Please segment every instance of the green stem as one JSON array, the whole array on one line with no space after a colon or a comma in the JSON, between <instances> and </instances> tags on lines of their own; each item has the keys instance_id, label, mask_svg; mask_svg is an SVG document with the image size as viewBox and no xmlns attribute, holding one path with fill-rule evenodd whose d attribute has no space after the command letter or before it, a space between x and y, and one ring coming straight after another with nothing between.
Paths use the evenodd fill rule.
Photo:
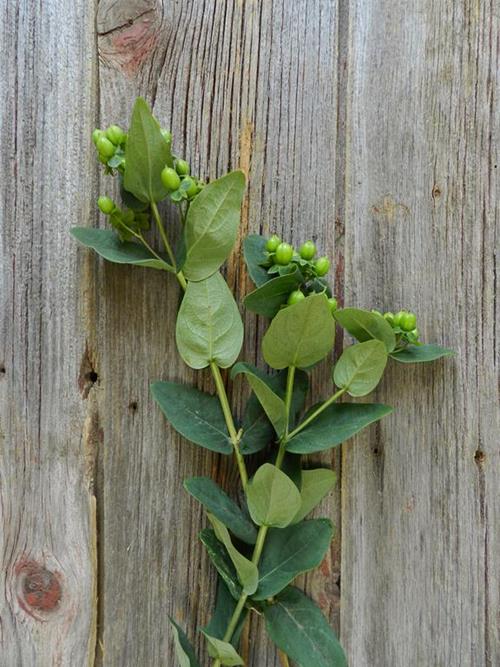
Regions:
<instances>
[{"instance_id":1,"label":"green stem","mask_svg":"<svg viewBox=\"0 0 500 667\"><path fill-rule=\"evenodd\" d=\"M176 259L169 242L158 209L156 202L151 202L151 208L162 239L164 245L167 253L171 262L172 266L176 269ZM181 277L184 278L184 276Z\"/></svg>"},{"instance_id":2,"label":"green stem","mask_svg":"<svg viewBox=\"0 0 500 667\"><path fill-rule=\"evenodd\" d=\"M304 429L308 425L318 417L323 411L337 400L341 396L346 392L346 387L335 392L330 398L325 401L305 419L293 430L288 434L288 441Z\"/></svg>"},{"instance_id":3,"label":"green stem","mask_svg":"<svg viewBox=\"0 0 500 667\"><path fill-rule=\"evenodd\" d=\"M210 366L215 383L217 392L225 420L230 437L239 470L244 491L248 481L248 476L245 462L240 450L240 436L235 426L224 383L219 368L215 362L211 361Z\"/></svg>"}]
</instances>

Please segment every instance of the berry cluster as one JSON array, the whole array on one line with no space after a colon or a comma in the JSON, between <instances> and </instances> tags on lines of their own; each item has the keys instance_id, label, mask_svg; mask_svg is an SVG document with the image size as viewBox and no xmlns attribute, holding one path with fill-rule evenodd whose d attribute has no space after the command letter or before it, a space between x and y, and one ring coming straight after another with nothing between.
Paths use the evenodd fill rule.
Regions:
<instances>
[{"instance_id":1,"label":"berry cluster","mask_svg":"<svg viewBox=\"0 0 500 667\"><path fill-rule=\"evenodd\" d=\"M308 240L296 251L293 246L281 240L277 235L273 235L267 241L265 247L268 255L262 265L267 269L268 274L282 276L299 270L303 279L301 287L291 292L287 301L287 305L292 305L304 299L308 296L323 291L329 295L328 302L333 313L337 308L337 299L331 295L328 285L324 279L330 268L330 261L325 255L315 259L317 251L314 241Z\"/></svg>"},{"instance_id":2,"label":"berry cluster","mask_svg":"<svg viewBox=\"0 0 500 667\"><path fill-rule=\"evenodd\" d=\"M116 230L121 240L126 241L130 240L145 230L149 229L150 224L149 219L149 214L145 212L141 212L130 209L121 210L112 199L106 196L102 196L98 198L98 206L102 213L109 216L109 222Z\"/></svg>"},{"instance_id":3,"label":"berry cluster","mask_svg":"<svg viewBox=\"0 0 500 667\"><path fill-rule=\"evenodd\" d=\"M164 186L169 192L169 197L173 202L178 203L184 200L191 200L204 188L204 183L198 179L190 175L190 168L188 162L180 158L174 158L174 168L167 166L161 171L161 179Z\"/></svg>"},{"instance_id":4,"label":"berry cluster","mask_svg":"<svg viewBox=\"0 0 500 667\"><path fill-rule=\"evenodd\" d=\"M107 173L113 173L114 168L123 174L125 163L125 153L124 149L126 144L127 136L121 127L117 125L111 125L105 131L97 128L92 132L92 138L96 148L100 162L106 166Z\"/></svg>"},{"instance_id":5,"label":"berry cluster","mask_svg":"<svg viewBox=\"0 0 500 667\"><path fill-rule=\"evenodd\" d=\"M406 310L401 310L395 314L391 312L382 313L375 309L371 311L382 316L392 327L397 338L397 347L400 348L408 344L418 344L420 333L417 324L417 319L415 314Z\"/></svg>"}]
</instances>

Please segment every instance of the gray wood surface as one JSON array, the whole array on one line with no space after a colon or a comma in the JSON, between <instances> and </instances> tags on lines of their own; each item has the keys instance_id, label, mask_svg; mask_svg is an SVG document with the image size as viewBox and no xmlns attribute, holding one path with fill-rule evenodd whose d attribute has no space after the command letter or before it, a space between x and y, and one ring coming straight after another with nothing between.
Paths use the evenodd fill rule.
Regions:
<instances>
[{"instance_id":1,"label":"gray wood surface","mask_svg":"<svg viewBox=\"0 0 500 667\"><path fill-rule=\"evenodd\" d=\"M345 446L341 467L338 452L323 457L342 474L342 484L321 507L337 524L337 534L323 566L303 582L341 634L353 667L492 667L500 663L499 464L495 337L499 322L494 300L498 211L498 65L500 12L494 3L321 1L189 0L182 2L139 0L35 4L3 1L0 47L1 139L0 287L0 666L85 665L167 667L175 665L167 616L173 614L193 639L209 618L215 577L196 535L206 524L201 508L184 493L181 480L190 475L212 475L230 492L238 481L231 461L184 442L170 429L149 395L149 382L167 378L212 388L209 376L186 369L175 350L173 324L179 296L177 284L159 272L107 264L76 246L67 233L70 225L103 225L93 203L98 194L114 194L116 185L100 175L89 140L92 127L117 122L126 126L134 97L144 95L165 127L173 130L175 150L189 160L195 173L212 178L240 165L250 176L240 232L278 232L298 244L312 236L324 253L335 256L335 292L352 305L416 309L426 338L456 347L459 356L424 368L392 367L377 397L397 407L379 428ZM243 653L250 666L276 667L280 664L256 617L243 637ZM245 359L261 362L257 341L266 324L246 313ZM242 296L251 287L236 252L227 267L228 282ZM313 401L330 390L326 365L313 378ZM238 411L245 395L239 383L229 389ZM169 209L162 211L173 229L177 223Z\"/></svg>"},{"instance_id":2,"label":"gray wood surface","mask_svg":"<svg viewBox=\"0 0 500 667\"><path fill-rule=\"evenodd\" d=\"M500 664L500 536L498 372L498 314L494 295L498 265L498 138L499 11L497 3L418 2L388 1L369 3L360 0L350 4L350 55L346 189L346 300L354 304L394 310L406 306L417 312L424 338L456 348L457 358L418 368L394 364L376 397L395 406L395 412L367 437L359 438L344 448L342 471L342 636L354 667L382 666L491 667Z\"/></svg>"},{"instance_id":3,"label":"gray wood surface","mask_svg":"<svg viewBox=\"0 0 500 667\"><path fill-rule=\"evenodd\" d=\"M0 246L1 250L0 293L0 662L4 667L90 664L95 651L96 587L94 476L93 471L94 445L88 438L92 379L85 355L87 330L92 325L85 299L94 279L86 276L87 259L76 251L67 231L71 224L89 222L95 173L88 137L95 119L94 9L90 3L67 3L62 14L60 3L46 2L42 12L37 2L1 2L0 95L2 102L0 114Z\"/></svg>"}]
</instances>

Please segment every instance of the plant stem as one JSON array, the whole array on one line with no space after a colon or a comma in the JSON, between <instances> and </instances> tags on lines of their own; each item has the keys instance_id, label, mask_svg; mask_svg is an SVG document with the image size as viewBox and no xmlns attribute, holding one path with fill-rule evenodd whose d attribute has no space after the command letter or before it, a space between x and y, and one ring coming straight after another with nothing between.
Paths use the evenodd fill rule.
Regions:
<instances>
[{"instance_id":1,"label":"plant stem","mask_svg":"<svg viewBox=\"0 0 500 667\"><path fill-rule=\"evenodd\" d=\"M345 393L346 389L344 388L334 393L330 398L325 401L305 419L293 430L288 434L288 441L300 432L315 419L328 407L336 401L339 397Z\"/></svg>"},{"instance_id":2,"label":"plant stem","mask_svg":"<svg viewBox=\"0 0 500 667\"><path fill-rule=\"evenodd\" d=\"M236 429L223 380L219 368L215 362L211 361L210 366L215 383L217 392L228 430L239 470L244 491L248 481L248 476L244 459L239 447L240 441L240 436Z\"/></svg>"},{"instance_id":3,"label":"plant stem","mask_svg":"<svg viewBox=\"0 0 500 667\"><path fill-rule=\"evenodd\" d=\"M157 205L155 202L151 202L151 208L163 242L165 248L173 267L176 268L176 259L169 242L159 213Z\"/></svg>"}]
</instances>

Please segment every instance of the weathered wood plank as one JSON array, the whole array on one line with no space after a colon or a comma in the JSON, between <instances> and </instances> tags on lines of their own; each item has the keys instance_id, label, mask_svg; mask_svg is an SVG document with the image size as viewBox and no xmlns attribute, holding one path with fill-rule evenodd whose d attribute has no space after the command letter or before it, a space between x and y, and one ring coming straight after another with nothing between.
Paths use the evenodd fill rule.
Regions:
<instances>
[{"instance_id":1,"label":"weathered wood plank","mask_svg":"<svg viewBox=\"0 0 500 667\"><path fill-rule=\"evenodd\" d=\"M424 338L455 347L458 357L418 369L394 365L377 398L396 406L396 412L368 437L345 447L343 462L342 634L353 667L378 665L491 666L500 664L499 618L500 520L497 384L498 358L498 312L495 307L498 236L498 138L499 13L495 2L363 2L351 2L349 118L346 189L346 301L362 306L395 309L406 305L418 313Z\"/></svg>"},{"instance_id":2,"label":"weathered wood plank","mask_svg":"<svg viewBox=\"0 0 500 667\"><path fill-rule=\"evenodd\" d=\"M94 43L94 3L53 3L3 2L1 8L0 60L1 64L0 205L0 524L0 664L5 665L92 665L95 646L95 506L92 493L94 444L88 428L82 438L82 423L89 423L92 376L85 354L88 319L78 280L85 275L68 234L69 225L88 220L94 168L90 168L90 148L87 137L93 121L94 66L91 56Z\"/></svg>"},{"instance_id":3,"label":"weathered wood plank","mask_svg":"<svg viewBox=\"0 0 500 667\"><path fill-rule=\"evenodd\" d=\"M100 3L97 22L99 32L101 124L117 120L126 124L133 99L141 93L154 103L155 114L173 131L175 150L189 158L195 172L211 178L239 165L251 174L242 231L273 230L298 242L312 236L326 253L333 251L337 106L336 91L336 2L292 3L219 2L198 0L180 3ZM178 295L178 286L153 272L98 265L97 335L91 356L98 358L100 423L104 432L98 505L105 507L99 519L101 579L100 592L100 659L104 665L170 665L174 663L166 613L174 613L192 638L209 617L214 575L196 535L206 522L199 507L182 491L182 478L198 474L215 475L228 490L237 486L233 463L179 441L150 400L148 382L167 377L210 388L209 377L188 371L179 360L172 334ZM339 564L338 538L323 569L309 579L308 586L334 621L338 612L338 592L335 587ZM277 666L275 650L264 637L262 623L252 621L248 664ZM228 266L228 280L241 294L250 288L239 257ZM256 350L256 335L264 327L247 314L246 358L261 359ZM336 496L322 508L338 519ZM325 371L314 383L316 397L325 384ZM241 407L240 389L234 392L236 407Z\"/></svg>"}]
</instances>

